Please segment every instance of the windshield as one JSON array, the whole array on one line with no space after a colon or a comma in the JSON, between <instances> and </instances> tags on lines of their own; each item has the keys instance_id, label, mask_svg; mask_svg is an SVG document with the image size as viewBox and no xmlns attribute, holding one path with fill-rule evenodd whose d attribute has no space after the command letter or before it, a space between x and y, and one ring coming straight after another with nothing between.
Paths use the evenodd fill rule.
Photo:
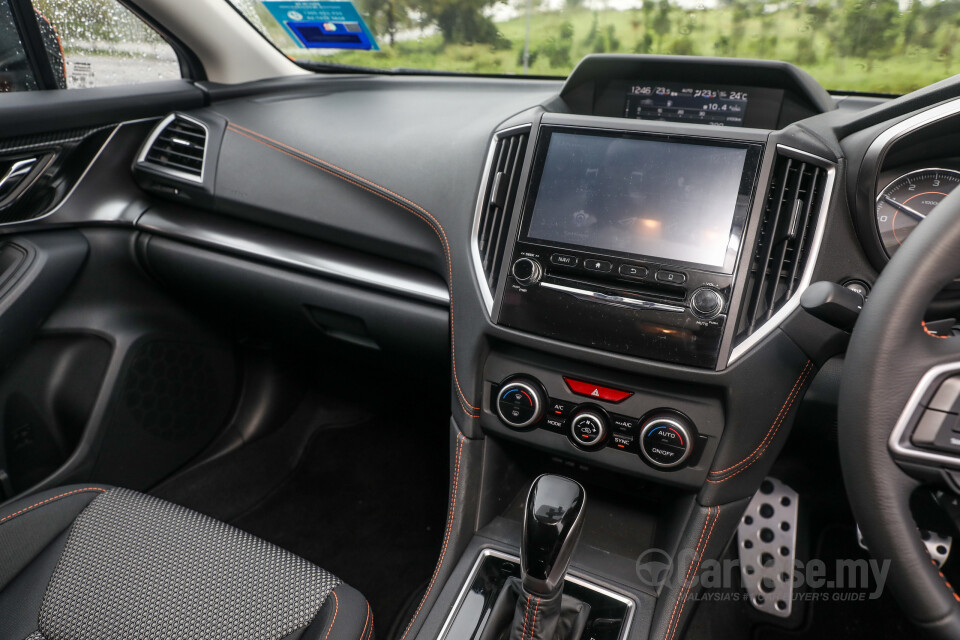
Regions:
<instances>
[{"instance_id":1,"label":"windshield","mask_svg":"<svg viewBox=\"0 0 960 640\"><path fill-rule=\"evenodd\" d=\"M383 69L405 68L483 74L566 76L583 56L592 53L639 53L771 59L790 62L806 70L830 90L894 94L906 93L960 72L960 0L933 1L887 0L811 0L770 3L753 0L483 0L358 0L351 2L255 0L228 0L269 40L294 60L353 65Z\"/></svg>"}]
</instances>

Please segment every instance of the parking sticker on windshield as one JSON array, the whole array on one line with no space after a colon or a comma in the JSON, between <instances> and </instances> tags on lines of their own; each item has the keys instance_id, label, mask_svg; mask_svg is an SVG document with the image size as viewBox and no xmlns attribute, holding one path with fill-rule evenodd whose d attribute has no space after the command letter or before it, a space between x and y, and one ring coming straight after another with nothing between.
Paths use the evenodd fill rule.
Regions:
<instances>
[{"instance_id":1,"label":"parking sticker on windshield","mask_svg":"<svg viewBox=\"0 0 960 640\"><path fill-rule=\"evenodd\" d=\"M308 1L262 0L262 4L284 29L299 48L309 48L379 50L377 43L353 3L348 1Z\"/></svg>"}]
</instances>

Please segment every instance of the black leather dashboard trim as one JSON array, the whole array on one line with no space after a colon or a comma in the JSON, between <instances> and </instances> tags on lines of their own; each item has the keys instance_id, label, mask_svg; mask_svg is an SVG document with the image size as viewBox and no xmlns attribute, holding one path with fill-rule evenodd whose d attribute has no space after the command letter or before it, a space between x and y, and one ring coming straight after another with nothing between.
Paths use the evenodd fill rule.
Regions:
<instances>
[{"instance_id":1,"label":"black leather dashboard trim","mask_svg":"<svg viewBox=\"0 0 960 640\"><path fill-rule=\"evenodd\" d=\"M227 131L246 137L312 166L333 176L380 197L405 210L426 222L436 234L443 248L447 267L448 285L450 300L450 321L452 372L457 392L458 403L466 415L472 418L479 418L480 408L472 403L465 394L459 380L457 372L452 263L450 245L445 231L439 221L423 207L403 196L356 174L289 145L237 124L230 122L227 126Z\"/></svg>"}]
</instances>

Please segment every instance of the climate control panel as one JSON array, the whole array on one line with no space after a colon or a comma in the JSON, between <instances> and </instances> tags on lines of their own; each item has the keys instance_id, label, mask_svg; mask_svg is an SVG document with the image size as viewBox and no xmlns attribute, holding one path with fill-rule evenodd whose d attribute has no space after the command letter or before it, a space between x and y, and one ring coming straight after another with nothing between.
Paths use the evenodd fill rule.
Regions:
<instances>
[{"instance_id":1,"label":"climate control panel","mask_svg":"<svg viewBox=\"0 0 960 640\"><path fill-rule=\"evenodd\" d=\"M544 430L566 437L573 446L582 451L597 451L610 448L634 454L651 466L659 470L681 469L691 458L697 449L698 436L695 426L689 418L679 411L667 408L655 408L638 417L613 411L611 407L600 404L616 404L630 397L632 393L567 377L562 378L571 393L585 397L584 402L574 402L550 396L539 381L529 376L514 375L495 386L491 408L503 424L516 431Z\"/></svg>"}]
</instances>

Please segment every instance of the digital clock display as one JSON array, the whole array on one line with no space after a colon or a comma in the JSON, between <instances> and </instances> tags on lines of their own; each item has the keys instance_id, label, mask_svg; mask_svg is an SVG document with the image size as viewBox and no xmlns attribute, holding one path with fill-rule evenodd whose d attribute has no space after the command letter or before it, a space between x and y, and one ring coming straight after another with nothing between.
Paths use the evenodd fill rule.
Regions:
<instances>
[{"instance_id":1,"label":"digital clock display","mask_svg":"<svg viewBox=\"0 0 960 640\"><path fill-rule=\"evenodd\" d=\"M732 90L698 86L688 86L672 83L635 84L629 87L626 96L624 116L629 118L706 124L716 126L726 126L743 127L750 92L739 90Z\"/></svg>"}]
</instances>

